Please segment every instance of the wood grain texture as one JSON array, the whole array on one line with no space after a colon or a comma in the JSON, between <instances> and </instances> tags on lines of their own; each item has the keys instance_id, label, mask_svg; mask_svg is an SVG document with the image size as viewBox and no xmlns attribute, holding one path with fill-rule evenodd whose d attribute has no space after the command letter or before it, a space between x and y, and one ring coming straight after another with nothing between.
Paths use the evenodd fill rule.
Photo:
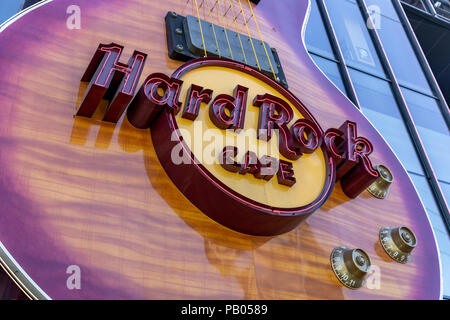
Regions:
<instances>
[{"instance_id":1,"label":"wood grain texture","mask_svg":"<svg viewBox=\"0 0 450 320\"><path fill-rule=\"evenodd\" d=\"M358 123L359 135L369 138L374 144L373 163L389 166L395 178L388 199L381 201L364 192L359 198L351 200L345 196L338 183L329 201L293 231L276 237L254 237L231 231L205 216L176 188L161 166L153 148L150 130L137 130L123 117L116 125L100 122L106 106L104 101L92 119L73 117L87 86L79 81L99 43L118 43L126 47L121 61L126 61L135 49L149 54L140 84L148 73L161 72L170 75L181 63L167 58L164 18L168 10L191 15L192 7L184 1L123 0L58 0L45 5L21 18L0 34L0 241L28 274L51 298L64 299L331 299L438 299L440 294L440 269L436 245L426 213L406 172L385 142L363 115L327 80L310 59L302 43L301 28L308 5L307 0L261 1L255 10L265 40L277 49L291 90L307 107L324 128L338 127L347 119ZM339 284L330 267L330 255L333 248L341 245L364 249L381 271L381 289L350 290ZM378 232L381 226L408 226L417 234L418 242L412 262L402 266L390 259L378 242ZM66 269L70 265L79 265L82 272L82 290L68 290ZM81 30L66 29L67 7L73 4L81 6ZM251 33L257 35L254 24L250 24Z\"/></svg>"}]
</instances>

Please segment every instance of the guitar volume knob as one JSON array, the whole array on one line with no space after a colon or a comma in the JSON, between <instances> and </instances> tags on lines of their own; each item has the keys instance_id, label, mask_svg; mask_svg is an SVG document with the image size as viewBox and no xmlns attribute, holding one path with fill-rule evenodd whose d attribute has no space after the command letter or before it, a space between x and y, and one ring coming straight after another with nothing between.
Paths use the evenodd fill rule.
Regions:
<instances>
[{"instance_id":1,"label":"guitar volume knob","mask_svg":"<svg viewBox=\"0 0 450 320\"><path fill-rule=\"evenodd\" d=\"M375 197L379 199L385 199L389 193L389 189L391 185L393 182L394 178L391 172L386 166L382 165L377 165L373 168L379 173L379 178L369 186L367 190Z\"/></svg>"},{"instance_id":2,"label":"guitar volume knob","mask_svg":"<svg viewBox=\"0 0 450 320\"><path fill-rule=\"evenodd\" d=\"M361 249L353 249L342 246L334 248L331 254L331 263L334 273L340 282L345 286L351 289L358 289L364 285L366 276L371 266L371 260L367 253Z\"/></svg>"},{"instance_id":3,"label":"guitar volume knob","mask_svg":"<svg viewBox=\"0 0 450 320\"><path fill-rule=\"evenodd\" d=\"M383 248L390 257L396 261L404 264L410 261L412 252L417 244L417 239L413 231L406 227L402 226L400 227L385 227L381 228L379 236L381 244Z\"/></svg>"}]
</instances>

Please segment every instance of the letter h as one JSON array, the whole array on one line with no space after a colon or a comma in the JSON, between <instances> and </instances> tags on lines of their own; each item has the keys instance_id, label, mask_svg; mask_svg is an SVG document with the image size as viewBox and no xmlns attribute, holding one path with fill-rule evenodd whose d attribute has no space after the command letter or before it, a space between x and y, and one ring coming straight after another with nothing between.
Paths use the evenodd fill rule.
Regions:
<instances>
[{"instance_id":1,"label":"letter h","mask_svg":"<svg viewBox=\"0 0 450 320\"><path fill-rule=\"evenodd\" d=\"M100 44L95 53L81 80L90 82L80 106L77 112L76 116L92 117L100 102L104 98L110 101L102 120L114 123L118 121L133 97L147 57L147 54L135 50L127 65L119 62L120 57L124 47L113 43L108 45Z\"/></svg>"}]
</instances>

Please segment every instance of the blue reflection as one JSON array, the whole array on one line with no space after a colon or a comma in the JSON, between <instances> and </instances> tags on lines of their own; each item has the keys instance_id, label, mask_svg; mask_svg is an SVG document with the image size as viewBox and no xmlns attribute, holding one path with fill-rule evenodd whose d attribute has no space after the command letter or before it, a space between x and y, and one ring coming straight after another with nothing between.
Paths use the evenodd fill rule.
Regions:
<instances>
[{"instance_id":1,"label":"blue reflection","mask_svg":"<svg viewBox=\"0 0 450 320\"><path fill-rule=\"evenodd\" d=\"M376 8L375 12L381 12L381 14L393 20L398 21L399 21L398 15L395 9L392 4L391 0L365 0L365 2L370 12L371 7Z\"/></svg>"},{"instance_id":2,"label":"blue reflection","mask_svg":"<svg viewBox=\"0 0 450 320\"><path fill-rule=\"evenodd\" d=\"M379 7L378 12L382 14L373 18L378 19L379 23L377 31L379 35L388 58L397 79L400 84L407 87L429 94L433 94L422 68L397 14L395 8L390 0L365 0L368 5Z\"/></svg>"},{"instance_id":3,"label":"blue reflection","mask_svg":"<svg viewBox=\"0 0 450 320\"><path fill-rule=\"evenodd\" d=\"M0 24L4 22L14 15L22 8L23 0L2 0L0 3Z\"/></svg>"},{"instance_id":4,"label":"blue reflection","mask_svg":"<svg viewBox=\"0 0 450 320\"><path fill-rule=\"evenodd\" d=\"M311 0L311 10L309 19L307 25L305 36L305 42L308 50L329 58L335 58L329 39L327 35L325 27L317 5L316 0Z\"/></svg>"},{"instance_id":5,"label":"blue reflection","mask_svg":"<svg viewBox=\"0 0 450 320\"><path fill-rule=\"evenodd\" d=\"M337 63L323 58L311 53L310 55L311 57L317 65L334 84L346 95L346 91Z\"/></svg>"},{"instance_id":6,"label":"blue reflection","mask_svg":"<svg viewBox=\"0 0 450 320\"><path fill-rule=\"evenodd\" d=\"M391 65L397 79L400 84L428 94L433 94L420 64L401 24L388 18L381 16L381 28L378 32Z\"/></svg>"},{"instance_id":7,"label":"blue reflection","mask_svg":"<svg viewBox=\"0 0 450 320\"><path fill-rule=\"evenodd\" d=\"M344 0L339 1L333 0L326 0L327 8L345 60L347 65L384 77L385 75L371 39L364 19L359 8L355 2Z\"/></svg>"},{"instance_id":8,"label":"blue reflection","mask_svg":"<svg viewBox=\"0 0 450 320\"><path fill-rule=\"evenodd\" d=\"M402 92L404 96L416 127L431 163L434 171L439 179L446 182L450 182L450 171L449 167L450 161L450 153L448 152L450 144L450 132L440 111L439 105L435 99L407 89L402 88ZM450 201L450 195L446 194L447 201Z\"/></svg>"},{"instance_id":9,"label":"blue reflection","mask_svg":"<svg viewBox=\"0 0 450 320\"><path fill-rule=\"evenodd\" d=\"M352 69L350 67L349 72L357 94L363 113L372 123L386 140L392 148L397 156L408 171L423 174L422 167L416 153L408 132L399 111L389 83L388 82Z\"/></svg>"}]
</instances>

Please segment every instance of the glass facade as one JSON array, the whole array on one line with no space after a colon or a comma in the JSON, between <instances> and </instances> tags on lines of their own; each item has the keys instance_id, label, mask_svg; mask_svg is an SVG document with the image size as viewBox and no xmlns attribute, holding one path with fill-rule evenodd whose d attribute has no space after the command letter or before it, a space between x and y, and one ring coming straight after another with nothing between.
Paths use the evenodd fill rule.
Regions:
<instances>
[{"instance_id":1,"label":"glass facade","mask_svg":"<svg viewBox=\"0 0 450 320\"><path fill-rule=\"evenodd\" d=\"M305 40L310 48L313 48L313 52L311 56L316 64L333 82L342 92L346 94L345 87L339 70L338 63L330 42L325 28L321 20L320 14L316 2L312 2L311 13L312 18L310 19L311 27L306 30Z\"/></svg>"},{"instance_id":2,"label":"glass facade","mask_svg":"<svg viewBox=\"0 0 450 320\"><path fill-rule=\"evenodd\" d=\"M419 61L414 52L411 44L404 30L402 25L397 16L394 19L392 11L393 9L391 1L380 1L378 5L383 4L380 16L380 28L377 30L396 77L400 85L415 89L421 92L432 95L433 94L425 76L424 72L421 67ZM389 15L384 14L387 6L389 9ZM372 0L367 3L373 2L378 3Z\"/></svg>"},{"instance_id":3,"label":"glass facade","mask_svg":"<svg viewBox=\"0 0 450 320\"><path fill-rule=\"evenodd\" d=\"M389 144L396 153L398 157L409 172L423 175L423 171L410 137L399 111L392 91L389 82L366 74L355 70L349 70L351 78L359 99L362 110L365 115L384 137L390 137Z\"/></svg>"},{"instance_id":4,"label":"glass facade","mask_svg":"<svg viewBox=\"0 0 450 320\"><path fill-rule=\"evenodd\" d=\"M338 1L334 0L326 0L325 2L341 49L346 63L350 67L356 68L364 71L384 77L384 72L367 29L366 22L361 18L361 14L355 1L351 0Z\"/></svg>"},{"instance_id":5,"label":"glass facade","mask_svg":"<svg viewBox=\"0 0 450 320\"><path fill-rule=\"evenodd\" d=\"M393 4L395 0L312 0L311 12L306 31L306 44L311 57L316 61L318 56L332 60L331 66L315 62L338 88L344 87L336 64L343 63L347 68L362 111L388 142L408 172L422 200L434 229L440 252L444 282L444 296L450 296L450 244L449 227L443 218L449 212L438 205L438 191L450 204L450 171L448 167L450 156L448 152L443 152L450 144L449 128L443 116L440 106L442 102L433 91L425 72L427 66L422 65L406 32L396 8ZM333 52L338 49L333 47L325 28L324 15L321 15L317 1L324 3L328 12L344 61L338 61ZM430 165L440 188L432 187L430 174L425 172L426 162ZM423 1L406 1L423 10L429 10ZM402 106L410 115L413 128L407 122L402 114ZM363 11L367 8L371 21L366 21ZM417 146L422 144L425 155L420 157L421 148ZM394 91L394 82L400 86L400 90ZM399 105L397 101L406 101L404 106ZM381 42L374 41L374 33ZM390 65L392 73L387 72ZM386 55L384 61L381 55ZM393 73L393 78L388 77Z\"/></svg>"}]
</instances>

